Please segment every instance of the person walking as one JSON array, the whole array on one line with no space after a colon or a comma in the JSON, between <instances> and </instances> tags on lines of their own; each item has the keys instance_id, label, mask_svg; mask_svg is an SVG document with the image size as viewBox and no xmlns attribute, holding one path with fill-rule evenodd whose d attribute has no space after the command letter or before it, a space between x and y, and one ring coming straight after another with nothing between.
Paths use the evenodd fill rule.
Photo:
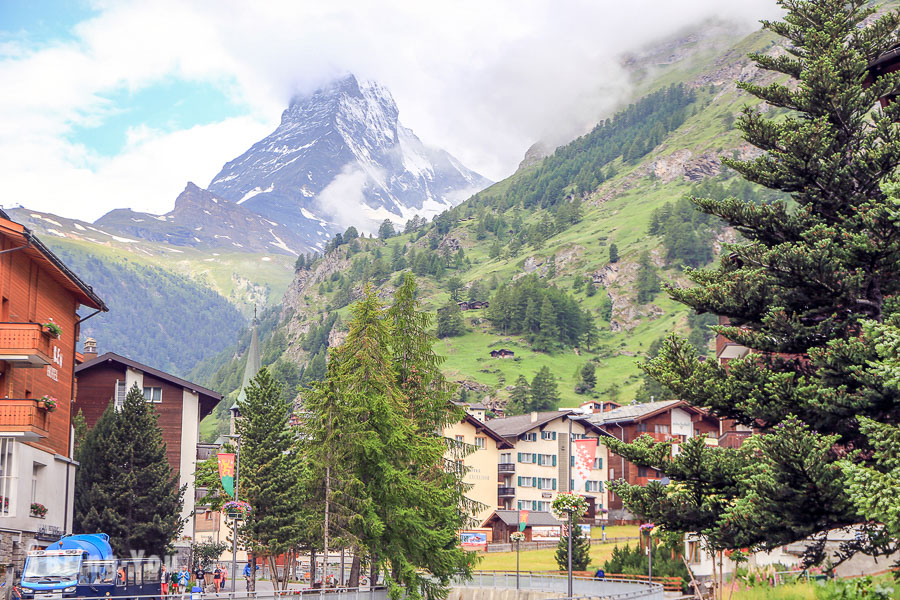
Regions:
<instances>
[{"instance_id":1,"label":"person walking","mask_svg":"<svg viewBox=\"0 0 900 600\"><path fill-rule=\"evenodd\" d=\"M194 574L196 579L196 586L200 587L202 592L206 585L206 581L205 579L206 573L202 565L198 565L198 566Z\"/></svg>"},{"instance_id":2,"label":"person walking","mask_svg":"<svg viewBox=\"0 0 900 600\"><path fill-rule=\"evenodd\" d=\"M225 589L228 576L228 574L227 565L222 565L221 569L222 571L222 576L221 583L222 589Z\"/></svg>"},{"instance_id":3,"label":"person walking","mask_svg":"<svg viewBox=\"0 0 900 600\"><path fill-rule=\"evenodd\" d=\"M182 595L189 591L189 587L191 576L188 569L185 565L181 570L179 577L179 585L181 589Z\"/></svg>"},{"instance_id":4,"label":"person walking","mask_svg":"<svg viewBox=\"0 0 900 600\"><path fill-rule=\"evenodd\" d=\"M243 571L243 575L245 579L246 586L246 590L249 591L250 580L251 574L251 567L249 561L245 566Z\"/></svg>"},{"instance_id":5,"label":"person walking","mask_svg":"<svg viewBox=\"0 0 900 600\"><path fill-rule=\"evenodd\" d=\"M176 569L174 569L170 576L171 590L173 594L178 594L179 584L179 580L180 572Z\"/></svg>"},{"instance_id":6,"label":"person walking","mask_svg":"<svg viewBox=\"0 0 900 600\"><path fill-rule=\"evenodd\" d=\"M161 596L168 596L168 591L169 577L165 565L163 564L160 569L160 574Z\"/></svg>"},{"instance_id":7,"label":"person walking","mask_svg":"<svg viewBox=\"0 0 900 600\"><path fill-rule=\"evenodd\" d=\"M214 574L213 581L214 581L215 593L219 593L221 585L221 581L222 571L220 565L216 565L214 570Z\"/></svg>"}]
</instances>

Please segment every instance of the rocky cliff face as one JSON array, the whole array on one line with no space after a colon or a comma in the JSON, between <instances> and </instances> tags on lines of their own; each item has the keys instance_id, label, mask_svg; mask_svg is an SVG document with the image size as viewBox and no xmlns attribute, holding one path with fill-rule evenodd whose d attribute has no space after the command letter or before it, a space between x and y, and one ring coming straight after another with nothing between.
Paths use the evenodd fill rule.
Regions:
<instances>
[{"instance_id":1,"label":"rocky cliff face","mask_svg":"<svg viewBox=\"0 0 900 600\"><path fill-rule=\"evenodd\" d=\"M114 232L120 236L174 245L245 252L267 252L296 255L311 246L303 236L299 236L286 227L256 214L244 207L220 197L189 182L184 190L176 200L174 209L165 215L155 215L123 209L114 210L100 218L94 225L106 231Z\"/></svg>"},{"instance_id":2,"label":"rocky cliff face","mask_svg":"<svg viewBox=\"0 0 900 600\"><path fill-rule=\"evenodd\" d=\"M365 230L388 217L401 223L416 214L430 216L457 204L473 193L487 186L490 182L461 164L447 152L427 147L399 121L399 111L389 91L375 83L359 82L352 74L309 95L295 98L284 112L278 128L239 157L226 164L209 185L210 191L291 229L311 242L310 246L322 248L329 233L354 225Z\"/></svg>"}]
</instances>

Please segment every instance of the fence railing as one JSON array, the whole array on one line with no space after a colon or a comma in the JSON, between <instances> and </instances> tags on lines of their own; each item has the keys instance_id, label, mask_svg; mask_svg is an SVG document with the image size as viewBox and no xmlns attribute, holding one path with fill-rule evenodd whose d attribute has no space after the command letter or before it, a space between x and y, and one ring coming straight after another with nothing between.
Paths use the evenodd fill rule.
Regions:
<instances>
[{"instance_id":1,"label":"fence railing","mask_svg":"<svg viewBox=\"0 0 900 600\"><path fill-rule=\"evenodd\" d=\"M301 588L293 588L286 590L264 590L251 592L243 591L228 592L224 591L216 592L187 592L175 594L162 595L158 593L151 595L128 595L129 600L164 600L168 598L172 600L388 600L387 589L381 586L362 588L325 588L321 589ZM110 600L110 596L84 597L79 596L77 600Z\"/></svg>"},{"instance_id":2,"label":"fence railing","mask_svg":"<svg viewBox=\"0 0 900 600\"><path fill-rule=\"evenodd\" d=\"M519 551L525 551L552 548L558 547L558 541L552 541L520 542ZM615 543L623 543L638 540L638 537L608 537L604 540L600 538L592 538L590 541L591 545ZM514 543L492 543L486 545L485 551L489 553L496 552L511 552L516 550Z\"/></svg>"},{"instance_id":3,"label":"fence railing","mask_svg":"<svg viewBox=\"0 0 900 600\"><path fill-rule=\"evenodd\" d=\"M660 583L634 580L595 579L583 577L573 577L573 598L617 600L643 599L650 600L664 600L664 588ZM568 581L565 575L540 574L529 572L519 572L518 577L518 589L538 591L559 594L559 598L568 598ZM513 572L489 572L477 571L470 580L458 580L454 582L457 587L517 589L517 574Z\"/></svg>"}]
</instances>

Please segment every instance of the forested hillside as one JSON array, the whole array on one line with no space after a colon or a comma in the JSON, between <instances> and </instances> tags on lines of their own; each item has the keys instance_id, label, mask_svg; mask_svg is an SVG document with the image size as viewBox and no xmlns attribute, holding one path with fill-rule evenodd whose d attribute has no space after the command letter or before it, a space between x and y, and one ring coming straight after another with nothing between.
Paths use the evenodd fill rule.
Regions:
<instances>
[{"instance_id":1,"label":"forested hillside","mask_svg":"<svg viewBox=\"0 0 900 600\"><path fill-rule=\"evenodd\" d=\"M734 75L764 81L745 56L750 51L779 52L766 34L756 33L732 45L722 43L717 52L698 55L679 46L671 53L685 56L639 82L643 95L548 157L485 190L430 222L414 218L399 232L386 222L375 239L360 237L354 227L333 239L322 256L300 256L279 315L268 314L263 333L263 363L271 366L290 391L297 391L323 375L328 348L343 339L348 305L370 284L388 301L405 270L417 275L423 302L433 312L437 351L445 357L444 371L460 384L459 397L486 402L491 410L519 410L572 406L593 397L624 402L662 399L667 393L645 377L637 364L658 352L660 339L674 331L687 337L700 351L711 355L711 316L691 314L666 296L664 286L685 284L683 269L711 263L738 235L716 219L696 212L687 197L737 197L763 201L772 200L772 194L737 178L718 161L721 156L750 156L753 152L731 127L742 106L751 101L734 86ZM202 368L206 383L226 390L237 388L243 363L243 344ZM217 426L207 422L204 433L210 437Z\"/></svg>"},{"instance_id":2,"label":"forested hillside","mask_svg":"<svg viewBox=\"0 0 900 600\"><path fill-rule=\"evenodd\" d=\"M246 320L230 302L209 288L162 268L111 256L98 257L70 245L53 248L70 268L92 286L111 309L84 322L82 326L82 342L86 336L97 338L99 352L113 351L156 368L184 377L197 363L211 358L221 350L234 344Z\"/></svg>"}]
</instances>

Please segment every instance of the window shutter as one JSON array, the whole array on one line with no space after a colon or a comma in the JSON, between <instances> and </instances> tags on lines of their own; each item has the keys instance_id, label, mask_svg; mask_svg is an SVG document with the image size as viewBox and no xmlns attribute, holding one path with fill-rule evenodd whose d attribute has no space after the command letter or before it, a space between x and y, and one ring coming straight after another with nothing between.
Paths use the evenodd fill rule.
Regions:
<instances>
[{"instance_id":1,"label":"window shutter","mask_svg":"<svg viewBox=\"0 0 900 600\"><path fill-rule=\"evenodd\" d=\"M552 466L556 466L557 464L557 459L556 455L553 455L552 460Z\"/></svg>"},{"instance_id":2,"label":"window shutter","mask_svg":"<svg viewBox=\"0 0 900 600\"><path fill-rule=\"evenodd\" d=\"M552 434L553 436L553 440L556 440L557 438L557 432L553 432Z\"/></svg>"},{"instance_id":3,"label":"window shutter","mask_svg":"<svg viewBox=\"0 0 900 600\"><path fill-rule=\"evenodd\" d=\"M598 458L597 461L598 461L598 465L597 467L598 469L602 469L603 467L603 460L602 458Z\"/></svg>"},{"instance_id":4,"label":"window shutter","mask_svg":"<svg viewBox=\"0 0 900 600\"><path fill-rule=\"evenodd\" d=\"M574 456L570 456L570 467L574 467Z\"/></svg>"},{"instance_id":5,"label":"window shutter","mask_svg":"<svg viewBox=\"0 0 900 600\"><path fill-rule=\"evenodd\" d=\"M557 479L555 478L553 478L552 483L552 489L555 490L557 489Z\"/></svg>"},{"instance_id":6,"label":"window shutter","mask_svg":"<svg viewBox=\"0 0 900 600\"><path fill-rule=\"evenodd\" d=\"M538 461L537 454L533 453L532 456L532 463L534 464L538 463Z\"/></svg>"},{"instance_id":7,"label":"window shutter","mask_svg":"<svg viewBox=\"0 0 900 600\"><path fill-rule=\"evenodd\" d=\"M522 454L520 451L518 454L518 462L521 463L522 461Z\"/></svg>"},{"instance_id":8,"label":"window shutter","mask_svg":"<svg viewBox=\"0 0 900 600\"><path fill-rule=\"evenodd\" d=\"M536 488L538 489L542 489L542 478L536 478Z\"/></svg>"},{"instance_id":9,"label":"window shutter","mask_svg":"<svg viewBox=\"0 0 900 600\"><path fill-rule=\"evenodd\" d=\"M518 486L522 486L522 476L518 476Z\"/></svg>"}]
</instances>

